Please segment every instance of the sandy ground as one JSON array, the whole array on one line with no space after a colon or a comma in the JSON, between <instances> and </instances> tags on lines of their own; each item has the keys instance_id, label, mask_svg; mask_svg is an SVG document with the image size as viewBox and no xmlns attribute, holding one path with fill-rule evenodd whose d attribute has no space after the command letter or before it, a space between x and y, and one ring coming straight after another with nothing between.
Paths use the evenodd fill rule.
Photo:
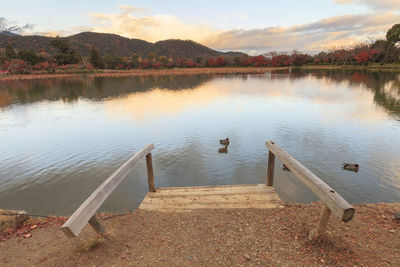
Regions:
<instances>
[{"instance_id":1,"label":"sandy ground","mask_svg":"<svg viewBox=\"0 0 400 267\"><path fill-rule=\"evenodd\" d=\"M279 70L288 69L287 67L277 68L270 68L262 67L264 68L249 67L245 68L235 67L223 67L219 68L192 68L162 69L158 70L154 69L136 70L99 70L93 73L67 73L45 74L36 73L31 74L11 75L7 75L0 77L0 81L15 80L58 78L78 76L86 75L94 77L124 77L135 76L158 75L186 75L209 74L251 74L264 73L268 71L275 70Z\"/></svg>"},{"instance_id":2,"label":"sandy ground","mask_svg":"<svg viewBox=\"0 0 400 267\"><path fill-rule=\"evenodd\" d=\"M79 265L104 266L268 266L400 266L400 222L394 219L394 214L400 211L400 204L375 204L355 205L356 213L354 219L346 224L332 216L329 222L327 235L313 241L308 240L309 230L315 227L321 208L320 202L308 205L290 205L281 209L251 210L203 210L185 213L173 213L153 212L140 210L120 216L100 214L101 220L108 232L104 237L97 235L88 225L77 238L69 239L59 229L66 218L51 218L29 222L15 232L3 233L0 238L0 266L40 265L45 266L75 266Z\"/></svg>"}]
</instances>

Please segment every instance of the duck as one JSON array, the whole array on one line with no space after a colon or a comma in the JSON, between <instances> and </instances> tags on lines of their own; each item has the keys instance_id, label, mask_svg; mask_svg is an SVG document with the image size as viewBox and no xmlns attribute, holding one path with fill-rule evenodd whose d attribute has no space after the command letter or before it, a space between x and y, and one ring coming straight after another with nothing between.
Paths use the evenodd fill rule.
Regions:
<instances>
[{"instance_id":1,"label":"duck","mask_svg":"<svg viewBox=\"0 0 400 267\"><path fill-rule=\"evenodd\" d=\"M226 145L225 147L221 148L219 148L218 152L221 153L227 153L228 151L228 149Z\"/></svg>"},{"instance_id":2,"label":"duck","mask_svg":"<svg viewBox=\"0 0 400 267\"><path fill-rule=\"evenodd\" d=\"M283 169L283 170L287 171L291 171L290 170L284 163L282 167Z\"/></svg>"},{"instance_id":3,"label":"duck","mask_svg":"<svg viewBox=\"0 0 400 267\"><path fill-rule=\"evenodd\" d=\"M225 138L227 139L223 139L219 140L219 143L223 145L228 146L230 142L229 139L230 138Z\"/></svg>"},{"instance_id":4,"label":"duck","mask_svg":"<svg viewBox=\"0 0 400 267\"><path fill-rule=\"evenodd\" d=\"M357 164L347 163L343 163L343 169L346 170L357 172L358 172L359 169L359 165Z\"/></svg>"}]
</instances>

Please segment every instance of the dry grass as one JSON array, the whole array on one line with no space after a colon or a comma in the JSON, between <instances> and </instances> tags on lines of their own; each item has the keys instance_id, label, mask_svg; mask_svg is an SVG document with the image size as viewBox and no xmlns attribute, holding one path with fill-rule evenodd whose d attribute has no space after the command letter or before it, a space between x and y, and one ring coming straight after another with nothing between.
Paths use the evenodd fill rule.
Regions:
<instances>
[{"instance_id":1,"label":"dry grass","mask_svg":"<svg viewBox=\"0 0 400 267\"><path fill-rule=\"evenodd\" d=\"M105 239L104 238L100 236L97 236L81 243L77 246L76 252L86 252L91 251L96 248L105 243Z\"/></svg>"},{"instance_id":2,"label":"dry grass","mask_svg":"<svg viewBox=\"0 0 400 267\"><path fill-rule=\"evenodd\" d=\"M15 80L58 78L79 76L86 75L94 77L121 77L138 76L161 75L186 75L209 74L251 74L264 73L271 70L288 69L286 68L244 68L226 67L221 68L193 68L171 69L164 69L156 70L152 69L140 70L105 70L93 73L85 74L76 73L56 74L33 74L11 75L7 75L0 79L0 81Z\"/></svg>"}]
</instances>

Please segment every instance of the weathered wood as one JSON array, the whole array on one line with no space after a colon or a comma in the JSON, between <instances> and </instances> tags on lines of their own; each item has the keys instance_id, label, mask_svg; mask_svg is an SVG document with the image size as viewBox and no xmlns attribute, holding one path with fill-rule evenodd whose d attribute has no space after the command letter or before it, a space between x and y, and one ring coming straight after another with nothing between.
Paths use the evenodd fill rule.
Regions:
<instances>
[{"instance_id":1,"label":"weathered wood","mask_svg":"<svg viewBox=\"0 0 400 267\"><path fill-rule=\"evenodd\" d=\"M139 208L149 210L182 212L200 209L242 209L250 208L265 209L283 207L283 203L273 188L263 184L258 184L254 185L237 185L215 186L178 187L174 188L157 188L157 192L149 192L145 197Z\"/></svg>"},{"instance_id":2,"label":"weathered wood","mask_svg":"<svg viewBox=\"0 0 400 267\"><path fill-rule=\"evenodd\" d=\"M105 229L104 228L101 224L96 217L96 215L94 215L90 218L89 223L96 232L100 234L104 234L105 233Z\"/></svg>"},{"instance_id":3,"label":"weathered wood","mask_svg":"<svg viewBox=\"0 0 400 267\"><path fill-rule=\"evenodd\" d=\"M270 151L269 150L268 159L268 164L267 175L268 173L267 182L267 186L273 186L274 169L275 159L275 155Z\"/></svg>"},{"instance_id":4,"label":"weathered wood","mask_svg":"<svg viewBox=\"0 0 400 267\"><path fill-rule=\"evenodd\" d=\"M349 221L354 217L355 210L352 206L329 186L314 174L281 148L271 141L266 141L266 147L277 157L313 192L319 197L332 212L335 216L341 219L345 222Z\"/></svg>"},{"instance_id":5,"label":"weathered wood","mask_svg":"<svg viewBox=\"0 0 400 267\"><path fill-rule=\"evenodd\" d=\"M143 158L154 149L154 144L150 144L141 150L128 160L119 168L96 189L81 205L69 218L62 227L62 229L67 236L72 237L77 236L90 219L96 212L107 198L139 161L139 160Z\"/></svg>"},{"instance_id":6,"label":"weathered wood","mask_svg":"<svg viewBox=\"0 0 400 267\"><path fill-rule=\"evenodd\" d=\"M149 192L155 192L154 178L152 162L152 154L150 153L149 152L146 156L146 164L147 168L148 180Z\"/></svg>"},{"instance_id":7,"label":"weathered wood","mask_svg":"<svg viewBox=\"0 0 400 267\"><path fill-rule=\"evenodd\" d=\"M322 234L326 231L329 218L331 211L325 204L322 209L318 224L316 229L311 231L310 230L309 238L310 240Z\"/></svg>"}]
</instances>

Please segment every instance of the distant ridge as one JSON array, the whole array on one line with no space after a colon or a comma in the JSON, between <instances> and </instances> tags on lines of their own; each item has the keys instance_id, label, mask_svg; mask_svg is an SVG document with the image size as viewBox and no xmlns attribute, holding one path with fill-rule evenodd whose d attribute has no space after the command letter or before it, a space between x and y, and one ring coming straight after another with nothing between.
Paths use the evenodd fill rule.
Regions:
<instances>
[{"instance_id":1,"label":"distant ridge","mask_svg":"<svg viewBox=\"0 0 400 267\"><path fill-rule=\"evenodd\" d=\"M210 48L190 40L165 40L154 43L149 42L139 39L131 39L115 34L88 32L84 32L66 37L72 47L80 54L84 56L89 56L91 46L94 46L98 49L101 54L106 55L130 57L134 53L144 58L148 56L151 51L159 56L163 55L167 57L178 58L190 58L195 59L200 57L204 58L215 57L223 55L231 58L244 55L244 53L236 52L221 52ZM34 35L30 36L15 35L11 33L6 33L2 32L0 35L0 48L4 48L9 45L18 50L31 50L35 52L45 52L51 54L55 53L54 49L50 44L51 37Z\"/></svg>"},{"instance_id":2,"label":"distant ridge","mask_svg":"<svg viewBox=\"0 0 400 267\"><path fill-rule=\"evenodd\" d=\"M18 34L7 31L0 31L0 34L8 36L21 36Z\"/></svg>"}]
</instances>

